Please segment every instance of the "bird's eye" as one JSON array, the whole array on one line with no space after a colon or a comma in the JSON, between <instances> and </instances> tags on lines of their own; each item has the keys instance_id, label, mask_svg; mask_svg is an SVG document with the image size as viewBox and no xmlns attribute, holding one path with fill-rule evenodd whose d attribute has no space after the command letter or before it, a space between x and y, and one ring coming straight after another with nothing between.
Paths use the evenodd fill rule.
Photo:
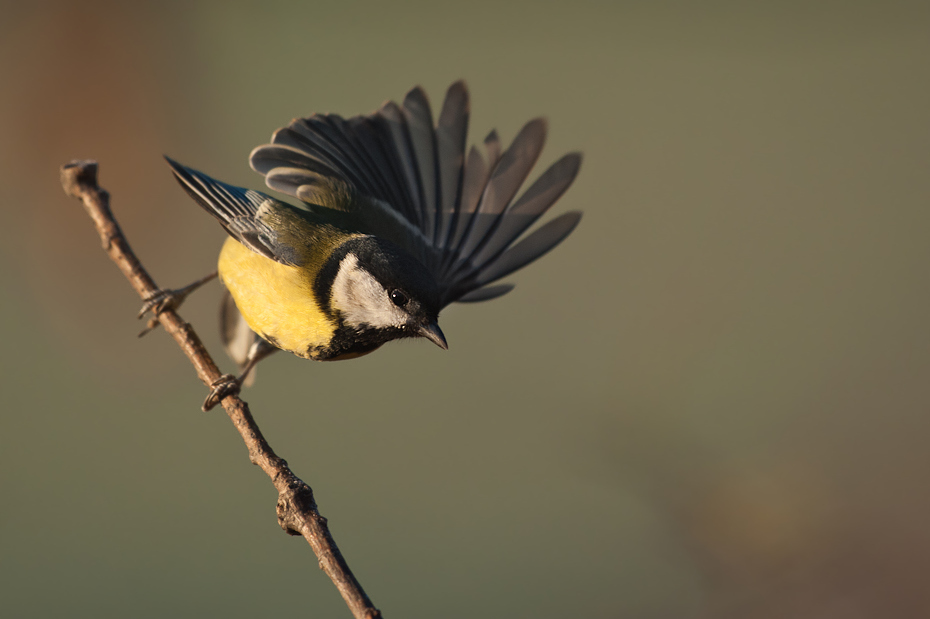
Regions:
<instances>
[{"instance_id":1,"label":"bird's eye","mask_svg":"<svg viewBox=\"0 0 930 619\"><path fill-rule=\"evenodd\" d=\"M405 293L398 289L393 289L389 295L393 303L399 307L404 307L408 303L409 299Z\"/></svg>"}]
</instances>

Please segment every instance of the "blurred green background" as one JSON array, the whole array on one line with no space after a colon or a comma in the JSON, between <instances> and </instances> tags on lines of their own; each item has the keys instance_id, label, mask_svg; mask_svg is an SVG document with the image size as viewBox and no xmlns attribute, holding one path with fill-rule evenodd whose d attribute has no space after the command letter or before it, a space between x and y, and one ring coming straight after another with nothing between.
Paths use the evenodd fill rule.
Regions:
<instances>
[{"instance_id":1,"label":"blurred green background","mask_svg":"<svg viewBox=\"0 0 930 619\"><path fill-rule=\"evenodd\" d=\"M7 617L349 616L304 542L284 535L275 523L275 494L223 414L198 411L205 391L172 341L160 331L136 340L138 299L102 251L85 213L58 185L58 166L74 158L94 158L128 238L160 286L180 286L211 270L224 234L177 186L161 158L163 152L224 181L261 189L246 155L292 118L316 112L364 113L422 83L437 107L449 82L465 77L472 92L471 142L496 126L507 142L531 116L547 115L551 131L539 170L570 149L585 151L581 176L554 210L583 209L583 224L560 248L516 276L516 291L488 304L450 307L441 318L450 351L422 342L395 343L362 360L322 365L279 354L260 365L257 386L244 393L273 446L314 489L322 512L358 578L387 617L930 617L930 474L930 281L930 4L894 2L664 3L552 2L386 3L338 2L3 3L0 24L0 280L4 351L0 369L0 615ZM218 290L213 284L182 309L226 369L216 333Z\"/></svg>"}]
</instances>

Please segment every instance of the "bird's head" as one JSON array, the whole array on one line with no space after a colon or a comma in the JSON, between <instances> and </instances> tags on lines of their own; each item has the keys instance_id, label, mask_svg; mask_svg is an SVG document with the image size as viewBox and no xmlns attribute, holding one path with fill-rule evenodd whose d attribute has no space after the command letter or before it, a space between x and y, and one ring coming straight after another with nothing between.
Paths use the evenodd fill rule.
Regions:
<instances>
[{"instance_id":1,"label":"bird's head","mask_svg":"<svg viewBox=\"0 0 930 619\"><path fill-rule=\"evenodd\" d=\"M437 321L440 307L440 294L434 279L422 264L389 242L370 236L354 237L333 254L330 271L331 281L329 297L330 308L339 315L342 325L355 332L360 338L381 340L377 343L405 337L425 337L443 349L447 349L447 343Z\"/></svg>"}]
</instances>

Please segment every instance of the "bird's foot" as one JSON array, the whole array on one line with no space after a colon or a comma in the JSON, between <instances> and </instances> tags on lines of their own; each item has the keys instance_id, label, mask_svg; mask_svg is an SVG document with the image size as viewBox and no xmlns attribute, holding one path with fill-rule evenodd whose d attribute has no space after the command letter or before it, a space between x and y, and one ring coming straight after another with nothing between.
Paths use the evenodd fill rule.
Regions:
<instances>
[{"instance_id":1,"label":"bird's foot","mask_svg":"<svg viewBox=\"0 0 930 619\"><path fill-rule=\"evenodd\" d=\"M217 272L213 272L181 289L161 289L157 290L146 297L142 307L138 314L139 319L143 318L150 311L154 315L149 320L145 329L138 334L140 338L159 325L159 314L165 311L177 309L182 304L189 294L217 276Z\"/></svg>"},{"instance_id":2,"label":"bird's foot","mask_svg":"<svg viewBox=\"0 0 930 619\"><path fill-rule=\"evenodd\" d=\"M210 410L226 397L240 393L242 380L230 374L224 374L211 384L211 390L204 402L201 409L205 412Z\"/></svg>"}]
</instances>

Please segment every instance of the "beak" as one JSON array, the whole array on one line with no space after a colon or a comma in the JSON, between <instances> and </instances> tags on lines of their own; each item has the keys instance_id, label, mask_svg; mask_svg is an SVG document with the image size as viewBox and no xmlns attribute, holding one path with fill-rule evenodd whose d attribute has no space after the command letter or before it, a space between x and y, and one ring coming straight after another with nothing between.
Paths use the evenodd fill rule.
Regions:
<instances>
[{"instance_id":1,"label":"beak","mask_svg":"<svg viewBox=\"0 0 930 619\"><path fill-rule=\"evenodd\" d=\"M443 333L437 323L434 321L419 328L419 335L428 339L444 350L449 349Z\"/></svg>"}]
</instances>

